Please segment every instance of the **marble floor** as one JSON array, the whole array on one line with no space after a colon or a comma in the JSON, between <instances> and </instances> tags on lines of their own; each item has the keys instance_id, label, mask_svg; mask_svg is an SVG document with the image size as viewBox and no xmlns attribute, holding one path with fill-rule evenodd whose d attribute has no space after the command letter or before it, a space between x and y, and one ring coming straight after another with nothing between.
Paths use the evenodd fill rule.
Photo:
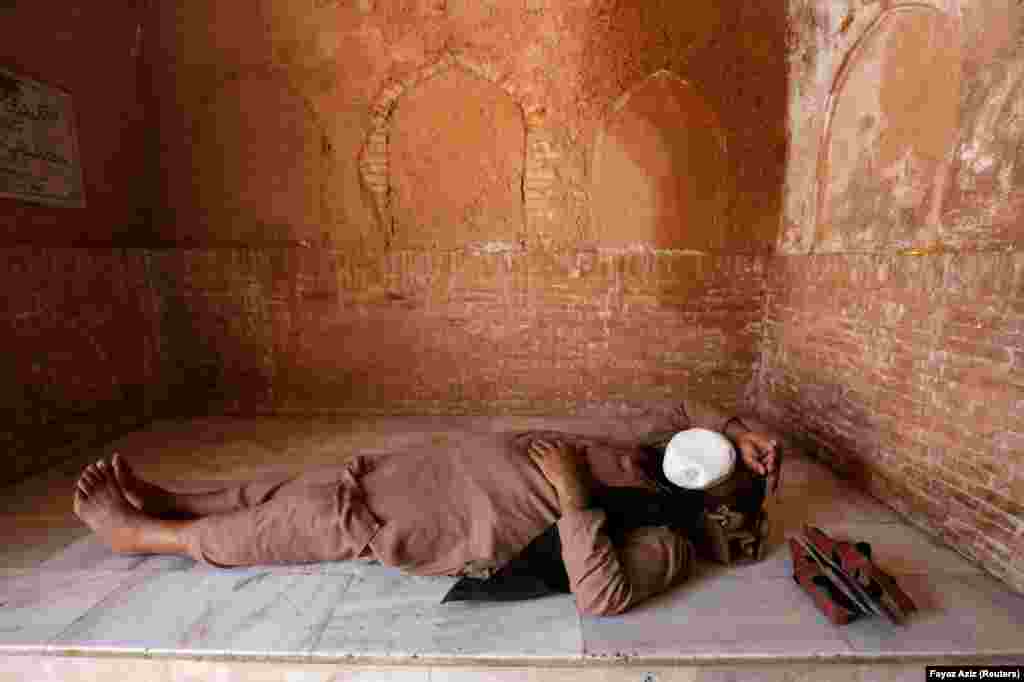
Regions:
<instances>
[{"instance_id":1,"label":"marble floor","mask_svg":"<svg viewBox=\"0 0 1024 682\"><path fill-rule=\"evenodd\" d=\"M0 679L100 679L102 670L130 672L133 679L304 680L379 679L439 680L458 679L524 680L567 679L647 680L813 679L874 679L923 679L924 665L956 660L1024 664L1024 601L962 557L904 523L887 508L835 477L827 468L797 453L788 452L780 491L768 504L775 528L766 560L739 568L702 563L695 578L619 617L578 616L571 595L514 603L439 604L454 579L412 577L372 563L333 563L224 570L201 566L186 558L112 555L72 516L70 491L83 464L119 450L144 477L165 484L238 479L335 463L356 451L397 451L443 440L457 446L461 434L544 428L632 439L646 432L643 419L504 417L442 418L383 417L331 419L208 419L159 423L2 491L0 567ZM922 609L905 628L868 618L844 627L831 626L794 583L784 540L806 522L813 522L833 534L872 542L877 559L914 597Z\"/></svg>"}]
</instances>

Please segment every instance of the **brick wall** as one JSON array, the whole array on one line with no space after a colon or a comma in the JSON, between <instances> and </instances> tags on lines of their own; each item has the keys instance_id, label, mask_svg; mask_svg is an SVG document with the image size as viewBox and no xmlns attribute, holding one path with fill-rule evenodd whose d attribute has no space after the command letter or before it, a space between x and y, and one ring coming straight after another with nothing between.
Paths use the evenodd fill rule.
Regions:
<instances>
[{"instance_id":1,"label":"brick wall","mask_svg":"<svg viewBox=\"0 0 1024 682\"><path fill-rule=\"evenodd\" d=\"M163 283L165 336L181 363L175 382L200 413L532 413L623 412L691 394L732 406L742 399L752 380L760 331L763 268L761 257L527 252L499 254L438 254L403 252L368 260L317 249L266 249L169 250L156 253L155 262Z\"/></svg>"},{"instance_id":2,"label":"brick wall","mask_svg":"<svg viewBox=\"0 0 1024 682\"><path fill-rule=\"evenodd\" d=\"M780 253L768 260L763 352L758 384L758 407L806 447L867 486L876 496L1019 590L1024 590L1024 257L1020 251L1024 232L1023 117L1024 9L1015 4L951 0L900 7L795 0L790 3L791 39L790 131L793 143L788 164Z\"/></svg>"},{"instance_id":3,"label":"brick wall","mask_svg":"<svg viewBox=\"0 0 1024 682\"><path fill-rule=\"evenodd\" d=\"M761 369L761 410L814 452L868 487L873 493L1019 589L1024 583L1024 459L1024 257L1020 252L920 255L832 255L774 257L769 268L764 352Z\"/></svg>"},{"instance_id":4,"label":"brick wall","mask_svg":"<svg viewBox=\"0 0 1024 682\"><path fill-rule=\"evenodd\" d=\"M162 349L159 333L159 301L150 283L148 257L143 250L119 248L146 242L147 182L144 167L144 110L139 95L139 42L143 3L134 1L93 3L63 0L7 3L0 10L0 67L70 91L75 109L87 203L84 209L55 208L0 198L0 340L0 450L4 455L0 484L13 481L52 465L55 461L144 424L161 400L160 373Z\"/></svg>"}]
</instances>

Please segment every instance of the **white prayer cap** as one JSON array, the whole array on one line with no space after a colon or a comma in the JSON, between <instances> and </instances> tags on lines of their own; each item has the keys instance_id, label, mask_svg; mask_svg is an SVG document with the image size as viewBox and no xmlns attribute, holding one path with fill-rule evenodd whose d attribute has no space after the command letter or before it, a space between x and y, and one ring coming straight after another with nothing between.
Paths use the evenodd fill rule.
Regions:
<instances>
[{"instance_id":1,"label":"white prayer cap","mask_svg":"<svg viewBox=\"0 0 1024 682\"><path fill-rule=\"evenodd\" d=\"M720 433L706 429L694 428L676 433L668 443L663 461L663 471L668 480L674 484L686 489L701 490L709 488L725 480L734 471L736 456L735 449L730 441Z\"/></svg>"}]
</instances>

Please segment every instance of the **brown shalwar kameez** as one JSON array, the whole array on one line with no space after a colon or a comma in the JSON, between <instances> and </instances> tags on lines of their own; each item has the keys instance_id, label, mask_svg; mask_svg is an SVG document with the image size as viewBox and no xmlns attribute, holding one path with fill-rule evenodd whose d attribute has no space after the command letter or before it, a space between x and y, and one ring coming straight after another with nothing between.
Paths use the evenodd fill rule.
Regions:
<instances>
[{"instance_id":1,"label":"brown shalwar kameez","mask_svg":"<svg viewBox=\"0 0 1024 682\"><path fill-rule=\"evenodd\" d=\"M694 561L693 547L685 537L665 527L644 527L629 533L623 543L614 547L604 531L607 516L598 508L560 513L555 490L525 453L532 439L561 439L585 450L594 478L608 485L652 486L637 462L646 455L635 445L551 432L534 432L519 434L469 434L459 437L457 445L434 446L411 453L363 454L343 465L284 480L247 483L229 489L236 500L236 511L202 518L189 527L188 541L192 557L212 565L225 566L359 559L373 559L416 575L487 576L518 555L531 540L557 521L568 575L581 612L603 614L618 613L688 577ZM693 424L721 430L725 420L712 411L709 419L693 419Z\"/></svg>"}]
</instances>

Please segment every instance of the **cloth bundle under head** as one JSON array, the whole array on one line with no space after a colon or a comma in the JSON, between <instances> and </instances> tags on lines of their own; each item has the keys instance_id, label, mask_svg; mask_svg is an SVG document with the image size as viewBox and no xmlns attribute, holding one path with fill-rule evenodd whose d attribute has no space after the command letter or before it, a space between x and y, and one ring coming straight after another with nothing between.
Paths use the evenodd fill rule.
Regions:
<instances>
[{"instance_id":1,"label":"cloth bundle under head","mask_svg":"<svg viewBox=\"0 0 1024 682\"><path fill-rule=\"evenodd\" d=\"M664 474L669 481L679 487L691 490L705 490L720 483L729 477L735 469L736 453L732 443L720 433L706 429L692 428L675 434L667 445L662 465Z\"/></svg>"}]
</instances>

